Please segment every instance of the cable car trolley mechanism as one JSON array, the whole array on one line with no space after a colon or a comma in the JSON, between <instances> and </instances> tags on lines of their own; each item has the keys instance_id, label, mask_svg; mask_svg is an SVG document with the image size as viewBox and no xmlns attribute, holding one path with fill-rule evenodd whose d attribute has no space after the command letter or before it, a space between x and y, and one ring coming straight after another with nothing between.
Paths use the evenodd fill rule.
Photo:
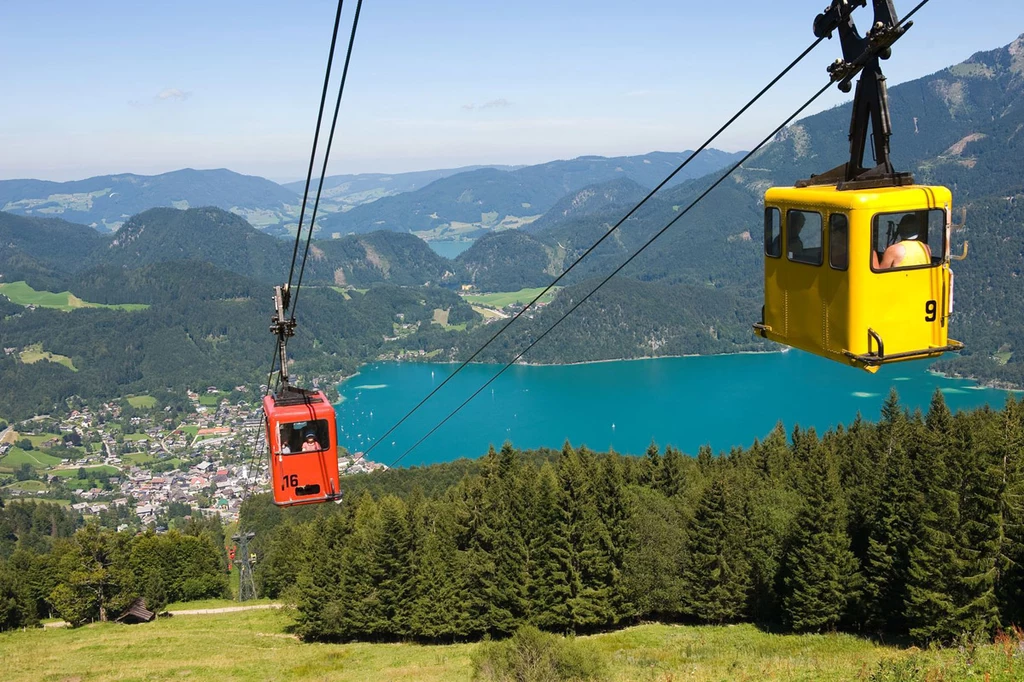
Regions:
<instances>
[{"instance_id":1,"label":"cable car trolley mechanism","mask_svg":"<svg viewBox=\"0 0 1024 682\"><path fill-rule=\"evenodd\" d=\"M275 291L275 304L276 312L270 329L278 338L281 385L278 391L265 396L263 402L271 465L271 486L274 504L280 506L292 506L340 499L336 425L334 409L324 392L290 386L287 368L286 339L294 335L295 320L285 318L289 300L288 286L276 286Z\"/></svg>"},{"instance_id":2,"label":"cable car trolley mechanism","mask_svg":"<svg viewBox=\"0 0 1024 682\"><path fill-rule=\"evenodd\" d=\"M764 304L761 322L753 327L762 337L873 372L884 363L936 357L945 352L963 349L963 343L948 338L948 324L953 304L953 277L949 263L967 256L950 257L952 196L947 187L915 185L911 173L894 171L889 155L890 122L887 91L878 61L890 57L892 45L913 23L898 24L892 0L873 0L875 22L865 38L858 34L851 13L868 0L833 0L832 5L814 20L814 34L821 39L838 30L844 58L827 69L841 91L850 92L852 79L860 73L853 103L849 161L825 173L797 182L794 186L769 188L764 197ZM863 167L870 120L875 167Z\"/></svg>"}]
</instances>

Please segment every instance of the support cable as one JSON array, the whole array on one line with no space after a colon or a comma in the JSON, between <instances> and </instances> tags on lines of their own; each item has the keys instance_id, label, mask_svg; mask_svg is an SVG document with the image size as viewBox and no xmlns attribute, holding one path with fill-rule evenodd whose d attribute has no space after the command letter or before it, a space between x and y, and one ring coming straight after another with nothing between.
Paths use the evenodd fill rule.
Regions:
<instances>
[{"instance_id":1,"label":"support cable","mask_svg":"<svg viewBox=\"0 0 1024 682\"><path fill-rule=\"evenodd\" d=\"M265 418L260 420L255 440L250 443L250 451L248 460L243 456L243 462L246 466L247 472L245 485L243 489L242 502L244 503L249 496L251 489L254 480L258 480L258 474L261 469L263 464L256 468L257 474L255 477L251 474L252 467L256 465L257 461L262 462L262 452L257 460L257 448L263 429ZM271 390L273 377L279 355L277 346L275 344L275 349L268 374L266 388L263 398L270 394ZM262 410L262 400L260 404Z\"/></svg>"},{"instance_id":2,"label":"support cable","mask_svg":"<svg viewBox=\"0 0 1024 682\"><path fill-rule=\"evenodd\" d=\"M520 352L500 370L410 447L389 466L393 467L446 423L502 374L517 362L531 349L544 338L562 322L653 243L658 238L692 209L713 190L795 119L800 114L831 87L834 81L830 81L818 91L780 125L695 199L682 211L655 234L627 259L608 275L594 288L564 313L546 330Z\"/></svg>"},{"instance_id":3,"label":"support cable","mask_svg":"<svg viewBox=\"0 0 1024 682\"><path fill-rule=\"evenodd\" d=\"M708 147L729 127L826 38L820 37L815 40L698 148L694 151L661 182L581 255L574 260L569 266L527 304L513 316L490 338L381 436L374 441L364 452L363 457L375 448L417 411L459 373L527 311L573 270L577 265L609 237L698 155Z\"/></svg>"},{"instance_id":4,"label":"support cable","mask_svg":"<svg viewBox=\"0 0 1024 682\"><path fill-rule=\"evenodd\" d=\"M319 137L329 84L331 71L343 7L343 0L339 0L325 72L324 80L310 158L300 211L299 220L288 277L288 286L289 290L292 282L298 250L311 179L314 166Z\"/></svg>"},{"instance_id":5,"label":"support cable","mask_svg":"<svg viewBox=\"0 0 1024 682\"><path fill-rule=\"evenodd\" d=\"M320 201L335 133L336 127L345 86L361 10L362 0L357 0L356 8L349 40L331 126L326 147L318 186L314 204L308 228L308 233L298 279L291 301L291 321L295 321L295 311L313 234L315 221ZM299 231L301 233L301 220Z\"/></svg>"}]
</instances>

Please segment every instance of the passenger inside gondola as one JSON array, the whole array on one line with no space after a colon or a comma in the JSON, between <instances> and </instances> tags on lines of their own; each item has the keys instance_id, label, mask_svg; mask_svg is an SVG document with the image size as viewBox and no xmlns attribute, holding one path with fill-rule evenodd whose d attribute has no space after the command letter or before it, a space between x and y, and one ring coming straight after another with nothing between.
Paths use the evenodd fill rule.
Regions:
<instances>
[{"instance_id":1,"label":"passenger inside gondola","mask_svg":"<svg viewBox=\"0 0 1024 682\"><path fill-rule=\"evenodd\" d=\"M872 251L872 269L877 271L890 269L929 266L941 261L933 256L931 241L941 246L944 212L936 210L914 212L903 214L886 214L875 216L874 223L874 237L875 245ZM881 241L883 237L882 228L883 222L886 226L884 234L885 244Z\"/></svg>"},{"instance_id":2,"label":"passenger inside gondola","mask_svg":"<svg viewBox=\"0 0 1024 682\"><path fill-rule=\"evenodd\" d=\"M325 448L324 443L328 442L329 436L328 426L326 420L313 420L281 424L280 431L281 454L319 451Z\"/></svg>"}]
</instances>

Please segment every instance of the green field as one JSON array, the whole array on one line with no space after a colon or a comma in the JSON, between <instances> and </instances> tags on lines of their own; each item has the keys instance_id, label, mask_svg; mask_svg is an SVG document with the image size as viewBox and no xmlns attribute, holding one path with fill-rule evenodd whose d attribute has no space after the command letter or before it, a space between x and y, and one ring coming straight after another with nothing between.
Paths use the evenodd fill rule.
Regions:
<instances>
[{"instance_id":1,"label":"green field","mask_svg":"<svg viewBox=\"0 0 1024 682\"><path fill-rule=\"evenodd\" d=\"M431 645L403 644L304 644L288 631L294 617L287 610L263 609L222 614L179 616L141 625L95 624L78 629L38 629L0 634L0 657L4 662L4 680L331 680L470 681L472 674L471 658L479 644ZM579 638L584 646L598 653L607 665L608 682L642 680L661 682L676 680L944 680L976 679L997 682L1020 678L1024 663L994 646L981 647L966 660L954 650L903 650L847 635L778 635L765 633L749 625L726 627L698 627L663 625L642 625L615 632ZM873 676L881 663L892 666L893 662L908 662L917 670L913 677L899 675ZM175 608L209 608L223 604L176 604Z\"/></svg>"},{"instance_id":2,"label":"green field","mask_svg":"<svg viewBox=\"0 0 1024 682\"><path fill-rule=\"evenodd\" d=\"M199 401L200 405L209 406L217 406L223 396L219 394L204 394L199 397Z\"/></svg>"},{"instance_id":3,"label":"green field","mask_svg":"<svg viewBox=\"0 0 1024 682\"><path fill-rule=\"evenodd\" d=\"M26 438L32 443L33 447L38 448L45 442L54 438L61 439L60 434L43 433L45 434L35 434L31 435L27 434L19 434L17 440L25 439Z\"/></svg>"},{"instance_id":4,"label":"green field","mask_svg":"<svg viewBox=\"0 0 1024 682\"><path fill-rule=\"evenodd\" d=\"M346 288L337 286L328 287L333 290L342 295L345 300L351 300L351 296Z\"/></svg>"},{"instance_id":5,"label":"green field","mask_svg":"<svg viewBox=\"0 0 1024 682\"><path fill-rule=\"evenodd\" d=\"M147 409L155 407L157 404L157 400L155 397L147 395L139 395L137 396L130 396L126 398L127 402L133 407Z\"/></svg>"},{"instance_id":6,"label":"green field","mask_svg":"<svg viewBox=\"0 0 1024 682\"><path fill-rule=\"evenodd\" d=\"M42 361L48 361L60 364L76 372L78 371L70 357L42 350L42 343L37 343L23 349L18 355L19 359L26 364L32 364Z\"/></svg>"},{"instance_id":7,"label":"green field","mask_svg":"<svg viewBox=\"0 0 1024 682\"><path fill-rule=\"evenodd\" d=\"M146 310L149 306L145 304L99 304L84 301L68 291L57 293L35 290L23 281L9 283L0 283L0 294L4 295L13 303L21 305L33 305L67 311L89 307L118 309L128 311Z\"/></svg>"},{"instance_id":8,"label":"green field","mask_svg":"<svg viewBox=\"0 0 1024 682\"><path fill-rule=\"evenodd\" d=\"M131 453L123 456L122 458L124 461L137 466L148 464L156 461L156 457L148 453Z\"/></svg>"},{"instance_id":9,"label":"green field","mask_svg":"<svg viewBox=\"0 0 1024 682\"><path fill-rule=\"evenodd\" d=\"M500 309L512 304L526 304L543 291L544 287L523 289L515 292L500 292L484 294L468 295L463 297L468 303L487 306ZM557 286L540 298L539 303L550 303L558 290Z\"/></svg>"},{"instance_id":10,"label":"green field","mask_svg":"<svg viewBox=\"0 0 1024 682\"><path fill-rule=\"evenodd\" d=\"M109 475L119 475L121 472L115 467L107 465L84 467L88 475L102 474ZM66 469L55 470L50 473L61 478L76 478L78 474L78 468Z\"/></svg>"},{"instance_id":11,"label":"green field","mask_svg":"<svg viewBox=\"0 0 1024 682\"><path fill-rule=\"evenodd\" d=\"M40 481L34 480L30 481L20 481L4 486L4 490L15 492L37 492L44 491L48 489L46 484Z\"/></svg>"},{"instance_id":12,"label":"green field","mask_svg":"<svg viewBox=\"0 0 1024 682\"><path fill-rule=\"evenodd\" d=\"M12 447L8 454L0 460L0 467L15 469L26 463L37 469L43 469L60 464L60 459L37 450L26 451L16 447Z\"/></svg>"}]
</instances>

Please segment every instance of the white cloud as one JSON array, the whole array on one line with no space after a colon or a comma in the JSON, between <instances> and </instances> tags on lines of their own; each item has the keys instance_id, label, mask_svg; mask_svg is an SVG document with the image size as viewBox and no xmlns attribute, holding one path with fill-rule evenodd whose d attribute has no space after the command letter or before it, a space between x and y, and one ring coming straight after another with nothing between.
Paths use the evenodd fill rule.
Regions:
<instances>
[{"instance_id":1,"label":"white cloud","mask_svg":"<svg viewBox=\"0 0 1024 682\"><path fill-rule=\"evenodd\" d=\"M508 108L513 104L504 98L498 98L496 99L490 100L479 105L472 103L461 105L461 109L468 111L472 111L476 109L491 109Z\"/></svg>"},{"instance_id":2,"label":"white cloud","mask_svg":"<svg viewBox=\"0 0 1024 682\"><path fill-rule=\"evenodd\" d=\"M511 103L507 100L503 98L499 98L486 102L480 106L481 109L504 108L510 107Z\"/></svg>"},{"instance_id":3,"label":"white cloud","mask_svg":"<svg viewBox=\"0 0 1024 682\"><path fill-rule=\"evenodd\" d=\"M188 99L192 95L191 91L186 91L176 88L166 88L156 95L156 99L165 101L168 100L172 100L183 101Z\"/></svg>"}]
</instances>

